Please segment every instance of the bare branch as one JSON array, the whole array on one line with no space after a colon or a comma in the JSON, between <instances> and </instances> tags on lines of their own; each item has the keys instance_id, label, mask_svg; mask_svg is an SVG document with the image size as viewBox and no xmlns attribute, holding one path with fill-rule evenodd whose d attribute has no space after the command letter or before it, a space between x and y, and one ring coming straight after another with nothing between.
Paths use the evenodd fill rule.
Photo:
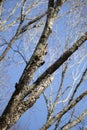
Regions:
<instances>
[{"instance_id":1,"label":"bare branch","mask_svg":"<svg viewBox=\"0 0 87 130\"><path fill-rule=\"evenodd\" d=\"M10 41L7 47L4 51L0 57L0 61L3 60L6 55L14 43L18 38L20 34L26 31L27 31L27 27L32 24L38 20L39 20L46 15L47 12L44 13L38 16L25 25L21 28L21 24L23 23L19 24L19 25L16 33L14 37L13 35L13 37ZM18 21L13 21L12 25L10 23L9 26L7 24L6 28L10 27L11 26L15 23ZM4 28L5 28L5 27L4 26Z\"/></svg>"},{"instance_id":2,"label":"bare branch","mask_svg":"<svg viewBox=\"0 0 87 130\"><path fill-rule=\"evenodd\" d=\"M9 15L5 20L1 21L1 23L0 27L1 25L0 30L1 31L4 25L5 23L6 25L7 20L8 22L11 17L12 17L19 6L20 5L19 2L19 0L13 9L12 9Z\"/></svg>"},{"instance_id":3,"label":"bare branch","mask_svg":"<svg viewBox=\"0 0 87 130\"><path fill-rule=\"evenodd\" d=\"M36 17L30 21L25 25L21 28L20 34L25 32L26 30L27 32L28 27L32 24L36 22L42 18L47 14L47 11L45 12L40 15Z\"/></svg>"},{"instance_id":4,"label":"bare branch","mask_svg":"<svg viewBox=\"0 0 87 130\"><path fill-rule=\"evenodd\" d=\"M87 34L86 33L78 40L76 40L78 41L74 43L72 47L64 52L57 61L48 68L35 82L34 85L36 84L36 85L41 82L44 78L50 75L56 71L70 56L85 42L86 39L87 41ZM23 90L22 91L26 89L26 84L24 88L21 89L20 87L19 90ZM28 90L28 86L27 88L27 92L30 92ZM23 83L22 82L22 87L23 87ZM21 84L20 81L19 83ZM26 91L25 94L26 96ZM23 93L22 96L24 95ZM26 76L27 78L27 75ZM30 91L30 88L29 89Z\"/></svg>"},{"instance_id":5,"label":"bare branch","mask_svg":"<svg viewBox=\"0 0 87 130\"><path fill-rule=\"evenodd\" d=\"M59 97L60 97L60 91L61 91L64 80L65 74L67 70L68 64L66 64L64 68L64 70L62 70L62 77L61 82L59 86L58 92L57 93L56 98L54 102L54 107L57 105ZM63 69L63 68L62 67L62 69Z\"/></svg>"},{"instance_id":6,"label":"bare branch","mask_svg":"<svg viewBox=\"0 0 87 130\"><path fill-rule=\"evenodd\" d=\"M49 128L55 121L59 119L66 113L71 109L80 101L86 96L87 96L87 91L86 91L83 93L72 102L70 104L57 114L48 121L46 123L40 130L45 130ZM86 114L87 114L87 113L86 112Z\"/></svg>"},{"instance_id":7,"label":"bare branch","mask_svg":"<svg viewBox=\"0 0 87 130\"><path fill-rule=\"evenodd\" d=\"M61 128L61 130L65 130L69 129L73 127L77 124L82 121L82 120L87 114L87 110L85 110L77 119L68 124Z\"/></svg>"},{"instance_id":8,"label":"bare branch","mask_svg":"<svg viewBox=\"0 0 87 130\"><path fill-rule=\"evenodd\" d=\"M76 86L74 91L68 103L69 104L73 99L73 98L77 91L79 87L83 81L85 77L87 74L87 67L85 71L84 71L82 76L79 82Z\"/></svg>"},{"instance_id":9,"label":"bare branch","mask_svg":"<svg viewBox=\"0 0 87 130\"><path fill-rule=\"evenodd\" d=\"M67 61L70 56L79 49L80 46L82 46L87 39L87 32L83 31L86 33L78 35L79 37L74 43L69 49L65 50L59 58L43 72L40 76L36 75L35 76L37 76L37 79L33 81L32 80L35 74L37 73L38 69L39 68L45 63L44 58L47 52L47 41L50 42L48 39L50 35L52 32L52 28L55 18L56 20L57 15L60 10L62 5L66 0L49 0L48 5L48 10L42 14L36 17L29 21L30 22L25 23L26 12L28 12L32 9L29 10L25 8L28 8L24 6L28 3L26 3L26 0L24 0L21 9L21 13L20 17L15 20L19 20L19 25L15 34L6 47L2 53L0 57L0 60L4 59L10 49L17 39L20 38L19 36L26 31L27 31L29 26L30 26L29 30L30 29L37 26L35 22L39 20L47 14L46 21L43 31L41 35L39 34L40 39L39 39L37 44L35 48L33 48L33 54L28 62L26 60L22 53L16 50L17 49L12 49L17 53L19 53L26 63L25 69L23 71L20 78L18 83L15 84L15 90L4 111L1 117L0 118L0 129L3 130L10 129L17 121L22 115L25 111L32 107L37 100L40 96L52 82L53 80L52 74L63 65L65 61ZM59 95L62 88L67 68L66 64L62 71L62 78L57 95L55 101L52 95L52 90L51 88L50 95L50 99L49 101L44 93L45 102L47 103L48 115L46 122L46 123L41 129L41 130L45 130L49 128L56 120L57 124L55 128L57 128L62 118L65 113L69 112L69 110L75 107L80 100L86 96L87 96L87 91L86 91L79 96L74 100L72 102L73 97L70 98L72 98L69 104L65 107L63 106L64 109L60 110L60 112L56 114L58 115L53 115L55 111L54 112L54 107L60 102L64 103L67 99L57 102L58 99L60 95ZM78 85L80 85L83 80L83 78L81 78L81 80L78 84L75 90L73 94L74 96L78 88ZM74 84L78 78L80 74L76 73L73 77L75 80ZM66 89L61 92L61 95L65 93L69 87L66 88ZM72 87L70 88L70 92L68 95L68 100L69 98L71 93ZM86 73L81 76L85 77ZM33 34L29 36L32 37ZM35 42L37 37L36 35ZM67 123L71 123L71 121ZM42 69L45 67L43 66L44 67L40 69ZM22 46L23 45L19 46L22 47ZM53 103L54 100L54 105Z\"/></svg>"},{"instance_id":10,"label":"bare branch","mask_svg":"<svg viewBox=\"0 0 87 130\"><path fill-rule=\"evenodd\" d=\"M0 3L0 21L1 19L2 13L4 1L6 0L1 0ZM1 21L0 23L1 25Z\"/></svg>"}]
</instances>

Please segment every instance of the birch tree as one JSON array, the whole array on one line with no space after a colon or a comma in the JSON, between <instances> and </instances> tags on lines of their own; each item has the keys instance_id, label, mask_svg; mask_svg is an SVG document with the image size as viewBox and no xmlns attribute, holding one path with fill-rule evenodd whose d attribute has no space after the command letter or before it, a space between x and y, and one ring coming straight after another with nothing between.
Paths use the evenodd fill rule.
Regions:
<instances>
[{"instance_id":1,"label":"birch tree","mask_svg":"<svg viewBox=\"0 0 87 130\"><path fill-rule=\"evenodd\" d=\"M0 65L4 60L11 65L16 65L20 67L23 65L22 73L20 75L19 79L13 84L14 88L14 92L10 95L10 99L7 104L0 117L0 130L8 130L14 126L15 124L27 110L31 109L38 100L42 96L44 100L43 105L43 110L46 106L46 117L45 121L42 126L38 126L38 129L43 130L51 129L58 130L67 130L79 125L78 124L84 120L86 120L87 112L86 101L87 97L87 91L86 87L87 81L87 14L86 7L87 9L87 4L86 0L70 1L72 0L41 0L43 1L35 0L34 1L24 0L8 1L2 0L0 3L0 33L1 31L0 37L1 41L0 46ZM77 115L79 106L82 107L83 101L84 103L83 110Z\"/></svg>"}]
</instances>

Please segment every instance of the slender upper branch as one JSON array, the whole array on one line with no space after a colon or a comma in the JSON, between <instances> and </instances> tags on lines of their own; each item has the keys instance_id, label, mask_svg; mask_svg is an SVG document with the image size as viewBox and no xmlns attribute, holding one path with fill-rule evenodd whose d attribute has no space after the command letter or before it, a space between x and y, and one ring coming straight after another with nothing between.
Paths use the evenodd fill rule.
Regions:
<instances>
[{"instance_id":1,"label":"slender upper branch","mask_svg":"<svg viewBox=\"0 0 87 130\"><path fill-rule=\"evenodd\" d=\"M40 130L45 130L49 128L55 121L59 119L66 113L71 109L81 100L86 96L87 96L87 91L86 91L79 96L67 106L61 111L58 113L47 122L46 123ZM65 129L64 128L64 130L65 130Z\"/></svg>"},{"instance_id":2,"label":"slender upper branch","mask_svg":"<svg viewBox=\"0 0 87 130\"><path fill-rule=\"evenodd\" d=\"M82 121L82 120L87 114L87 110L85 110L79 117L70 123L69 123L62 128L60 129L63 130L67 130L73 127L77 124Z\"/></svg>"}]
</instances>

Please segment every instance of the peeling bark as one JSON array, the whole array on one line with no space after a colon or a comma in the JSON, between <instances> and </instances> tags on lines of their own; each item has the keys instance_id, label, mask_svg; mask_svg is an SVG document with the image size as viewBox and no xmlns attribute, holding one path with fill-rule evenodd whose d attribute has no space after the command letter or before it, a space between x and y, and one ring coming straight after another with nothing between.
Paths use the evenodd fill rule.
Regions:
<instances>
[{"instance_id":1,"label":"peeling bark","mask_svg":"<svg viewBox=\"0 0 87 130\"><path fill-rule=\"evenodd\" d=\"M56 7L54 1L51 0L49 3L48 8L48 13L46 23L43 31L39 41L32 56L26 66L19 81L15 86L16 89L13 94L8 104L1 117L0 118L0 130L8 130L13 125L14 125L24 112L28 109L32 107L41 94L48 86L52 81L52 79L51 74L55 72L73 53L87 40L87 32L78 40L73 45L73 46L62 54L59 59L46 70L33 84L32 86L29 86L29 82L30 82L33 76L33 75L38 68L44 64L44 58L47 52L47 43L46 43L52 31L52 26L56 16L57 16L58 11L60 10L60 6L66 1L64 0L62 0L56 1ZM46 125L44 125L42 129L45 130L50 127L51 124L55 122L56 119L58 119L69 110L74 106L86 95L87 95L87 92L86 92L81 95L74 101L69 104L65 109L56 115L56 116L49 120ZM26 101L22 100L29 94L29 96L27 100ZM12 44L14 42L13 40ZM10 49L10 46L9 47Z\"/></svg>"},{"instance_id":2,"label":"peeling bark","mask_svg":"<svg viewBox=\"0 0 87 130\"><path fill-rule=\"evenodd\" d=\"M31 93L31 95L30 95L28 100L27 101L22 103L22 104L21 106L21 101L24 95L26 95L25 91L23 95L22 94L20 91L20 89L19 89L16 91L14 93L11 99L8 104L8 105L5 110L0 120L1 124L7 125L7 128L10 128L19 118L23 112L29 108L33 106L33 105L36 101L37 98L39 98L40 94L45 90L50 83L49 81L48 83L49 79L47 82L47 77L48 77L55 71L75 52L87 39L87 33L85 33L70 49L63 53L63 55L52 65L40 76L34 84L33 88L35 88ZM4 127L1 125L0 126L2 128ZM29 92L27 91L26 91L27 93ZM22 85L21 83L20 85ZM19 109L18 107L19 105ZM5 122L5 124L3 123ZM22 91L23 93L23 90Z\"/></svg>"}]
</instances>

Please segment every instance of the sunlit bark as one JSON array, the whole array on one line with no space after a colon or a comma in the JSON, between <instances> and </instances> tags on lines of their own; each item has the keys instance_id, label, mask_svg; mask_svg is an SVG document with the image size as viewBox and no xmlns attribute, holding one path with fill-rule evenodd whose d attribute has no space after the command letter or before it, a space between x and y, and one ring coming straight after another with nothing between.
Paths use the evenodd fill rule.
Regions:
<instances>
[{"instance_id":1,"label":"sunlit bark","mask_svg":"<svg viewBox=\"0 0 87 130\"><path fill-rule=\"evenodd\" d=\"M36 25L38 21L45 17L46 17L46 21L42 32L36 46L30 59L30 60L27 61L25 57L21 54L21 52L14 49L13 49L15 53L19 53L24 61L25 61L26 65L20 77L19 82L15 84L15 90L12 95L5 109L0 118L0 130L7 130L11 128L18 120L22 115L27 110L33 106L42 93L43 93L47 109L47 118L45 123L42 127L41 130L46 130L56 122L55 129L54 127L55 130L58 128L63 116L75 107L83 98L87 96L87 91L84 92L79 94L79 96L74 99L76 93L81 84L84 80L87 75L87 70L86 68L82 75L81 73L81 77L79 81L79 82L72 76L74 80L73 81L72 86L67 86L65 90L62 91L62 89L66 74L68 69L69 63L68 65L69 60L74 53L78 50L79 50L81 46L86 44L87 38L87 32L85 31L75 40L74 41L72 46L67 48L67 44L66 42L66 47L64 51L56 60L56 61L49 66L42 74L37 77L36 81L34 81L30 86L31 81L33 78L33 76L38 69L45 64L44 58L46 55L48 51L47 49L48 45L47 43L52 33L53 27L55 20L59 17L59 13L62 7L62 5L68 0L59 0L53 1L55 0L49 0L47 4L48 4L48 8L44 12L30 20L30 21L26 22L26 18L28 14L32 9L42 3L36 2L34 2L25 10L27 0L23 0L21 4L21 9L20 16L18 17L13 21L8 24L7 24L10 19L12 15L14 15L16 10L17 10L20 5L19 3L20 1L15 5L14 9L10 11L9 16L8 15L5 21L1 19L0 30L1 31L8 29L17 23L18 23L18 26L15 34L11 39L9 43L1 44L1 47L7 45L6 47L0 56L0 62L2 62L6 57L8 53L11 49L12 47L15 43L21 36L23 34L29 29L36 28ZM61 66L62 68L61 79L58 90L56 94L54 102L52 100L52 89L51 87L50 94L50 99L48 99L45 94L45 91L47 88L52 82L54 78L53 75ZM73 114L72 113L69 119L69 122L62 127L60 128L64 130L71 128L77 124L87 115L87 111L84 111L81 116L79 116L76 120L72 121L70 120L73 116ZM62 109L55 115L54 116L55 109L58 104L63 104L67 102L67 106L66 106ZM68 93L65 99L66 100L59 100L59 98L63 96L69 88L70 90L69 95ZM2 11L3 5L5 1L3 0L0 3L0 16L2 15ZM76 86L74 90L71 94L71 91L74 85L75 86ZM64 14L65 15L69 13L73 11L71 10ZM27 97L26 101L24 99ZM82 62L82 58L81 61L78 62ZM74 84L77 83L77 85Z\"/></svg>"}]
</instances>

